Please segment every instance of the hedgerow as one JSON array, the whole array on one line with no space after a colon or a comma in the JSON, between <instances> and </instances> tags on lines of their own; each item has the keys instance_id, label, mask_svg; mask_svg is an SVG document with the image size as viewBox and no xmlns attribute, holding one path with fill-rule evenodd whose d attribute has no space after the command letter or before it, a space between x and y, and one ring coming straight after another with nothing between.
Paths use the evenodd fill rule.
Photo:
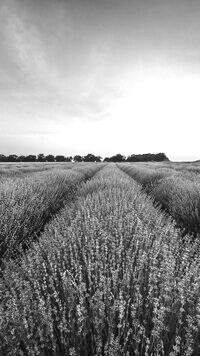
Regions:
<instances>
[{"instance_id":1,"label":"hedgerow","mask_svg":"<svg viewBox=\"0 0 200 356\"><path fill-rule=\"evenodd\" d=\"M188 235L183 241L179 230L175 229L173 221L154 206L152 201L131 178L121 172L113 165L109 165L95 175L93 179L81 185L77 193L77 199L63 209L46 227L38 242L18 261L7 263L1 283L2 303L0 314L1 325L0 338L0 350L2 354L11 355L106 355L159 355L180 356L199 355L200 297L199 292L200 246L198 241L192 242Z\"/></svg>"}]
</instances>

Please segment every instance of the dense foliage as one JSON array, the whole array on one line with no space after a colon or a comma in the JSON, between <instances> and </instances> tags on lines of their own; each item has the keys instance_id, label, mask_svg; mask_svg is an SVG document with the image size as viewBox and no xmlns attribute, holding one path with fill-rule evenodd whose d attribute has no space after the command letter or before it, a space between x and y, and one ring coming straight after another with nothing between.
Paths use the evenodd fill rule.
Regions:
<instances>
[{"instance_id":1,"label":"dense foliage","mask_svg":"<svg viewBox=\"0 0 200 356\"><path fill-rule=\"evenodd\" d=\"M127 158L124 156L120 154L115 155L111 157L107 157L103 160L105 161L110 162L144 162L155 161L155 162L169 161L168 157L164 154L166 153L162 153L154 154L148 153L146 154L133 154L127 157Z\"/></svg>"},{"instance_id":2,"label":"dense foliage","mask_svg":"<svg viewBox=\"0 0 200 356\"><path fill-rule=\"evenodd\" d=\"M38 156L34 155L23 156L11 155L6 156L0 153L0 162L73 162L71 161L78 162L101 162L103 158L90 153L84 156L79 155L75 155L74 157L70 156L66 156L60 155L55 156L51 154L45 156L44 154L39 154ZM133 154L127 157L121 154L117 154L113 156L104 158L104 162L123 162L128 161L126 162L159 161L169 161L168 157L164 153L152 154L149 153L145 154Z\"/></svg>"}]
</instances>

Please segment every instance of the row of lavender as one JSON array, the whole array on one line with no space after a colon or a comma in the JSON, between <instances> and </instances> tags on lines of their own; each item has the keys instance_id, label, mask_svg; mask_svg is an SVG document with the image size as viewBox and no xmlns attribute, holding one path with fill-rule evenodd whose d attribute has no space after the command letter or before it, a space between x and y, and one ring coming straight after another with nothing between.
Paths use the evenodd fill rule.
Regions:
<instances>
[{"instance_id":1,"label":"row of lavender","mask_svg":"<svg viewBox=\"0 0 200 356\"><path fill-rule=\"evenodd\" d=\"M0 182L0 265L4 261L16 256L35 238L40 234L45 225L60 208L67 202L73 199L78 186L81 182L93 176L104 164L91 165L86 163L79 166L75 166L73 169L66 169L64 166L59 169L50 169L22 175L19 177L11 176L2 178Z\"/></svg>"},{"instance_id":2,"label":"row of lavender","mask_svg":"<svg viewBox=\"0 0 200 356\"><path fill-rule=\"evenodd\" d=\"M176 222L178 227L182 228L185 233L189 233L199 237L200 227L200 178L199 171L194 169L190 170L188 165L188 169L177 169L179 165L168 166L162 167L162 165L155 165L150 163L145 165L141 164L119 164L118 166L135 180L142 185L144 189L165 211L169 213Z\"/></svg>"}]
</instances>

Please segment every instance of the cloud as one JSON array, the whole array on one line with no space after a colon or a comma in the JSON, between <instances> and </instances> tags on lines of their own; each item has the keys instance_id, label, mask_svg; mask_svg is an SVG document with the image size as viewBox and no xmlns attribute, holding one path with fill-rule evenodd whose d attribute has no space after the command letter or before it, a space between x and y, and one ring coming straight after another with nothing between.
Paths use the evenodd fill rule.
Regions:
<instances>
[{"instance_id":1,"label":"cloud","mask_svg":"<svg viewBox=\"0 0 200 356\"><path fill-rule=\"evenodd\" d=\"M84 120L101 120L108 112L110 103L113 99L113 89L110 85L108 78L110 74L108 73L107 64L110 54L110 45L111 39L107 36L106 40L97 39L95 43L88 41L84 38L85 43L81 48L81 25L74 35L72 23L69 19L69 9L65 6L63 2L56 3L52 1L46 2L46 8L41 5L36 13L37 3L31 12L31 6L35 2L29 1L9 0L4 8L6 16L6 24L4 29L11 57L20 72L21 78L18 82L18 88L12 88L8 91L4 91L4 95L9 95L15 104L19 115L20 112L27 113L32 118L37 115L42 120L46 118L49 120L64 117L66 121L78 117ZM77 52L79 41L80 43L80 52ZM44 14L46 17L44 24L42 23ZM52 28L52 20L54 23L55 32ZM61 54L62 51L62 56L56 56L56 53ZM76 43L71 43L74 37ZM40 15L39 9L44 12ZM33 11L36 11L33 17Z\"/></svg>"},{"instance_id":2,"label":"cloud","mask_svg":"<svg viewBox=\"0 0 200 356\"><path fill-rule=\"evenodd\" d=\"M1 8L2 17L4 18L3 29L6 44L9 57L16 66L16 72L20 73L21 80L25 87L35 90L39 88L41 91L45 88L50 90L58 90L63 82L62 72L58 66L59 56L62 46L62 40L70 36L71 30L69 17L66 13L67 7L60 3L57 4L53 1L43 1L42 3L30 0L7 0Z\"/></svg>"},{"instance_id":3,"label":"cloud","mask_svg":"<svg viewBox=\"0 0 200 356\"><path fill-rule=\"evenodd\" d=\"M11 45L12 55L18 65L20 70L25 74L25 80L31 81L31 85L34 87L38 85L42 82L46 82L47 72L47 61L45 53L41 39L38 32L36 28L28 28L23 21L23 20L13 13L9 17L7 25L7 34L10 45Z\"/></svg>"}]
</instances>

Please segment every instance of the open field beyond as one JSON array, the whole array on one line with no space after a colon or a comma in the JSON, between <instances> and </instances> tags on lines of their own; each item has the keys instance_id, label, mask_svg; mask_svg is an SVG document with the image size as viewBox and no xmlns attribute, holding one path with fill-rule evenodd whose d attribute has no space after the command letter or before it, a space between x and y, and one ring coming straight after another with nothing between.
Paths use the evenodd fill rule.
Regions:
<instances>
[{"instance_id":1,"label":"open field beyond","mask_svg":"<svg viewBox=\"0 0 200 356\"><path fill-rule=\"evenodd\" d=\"M0 264L1 268L0 283L0 356L33 356L37 355L48 356L127 355L132 356L200 356L200 163L75 163L20 164L0 164Z\"/></svg>"}]
</instances>

